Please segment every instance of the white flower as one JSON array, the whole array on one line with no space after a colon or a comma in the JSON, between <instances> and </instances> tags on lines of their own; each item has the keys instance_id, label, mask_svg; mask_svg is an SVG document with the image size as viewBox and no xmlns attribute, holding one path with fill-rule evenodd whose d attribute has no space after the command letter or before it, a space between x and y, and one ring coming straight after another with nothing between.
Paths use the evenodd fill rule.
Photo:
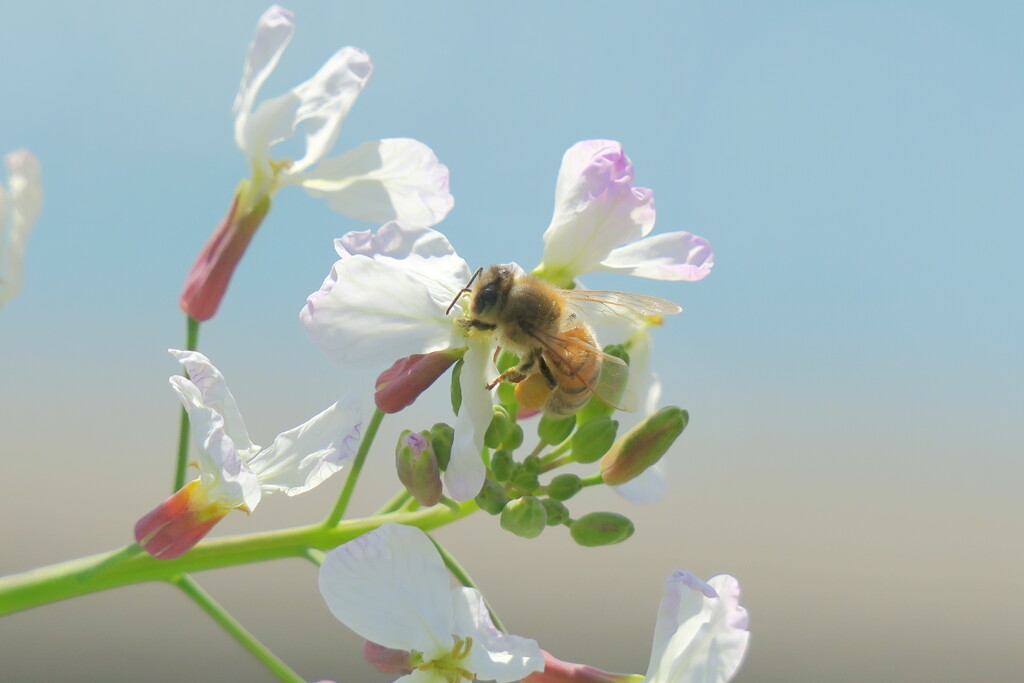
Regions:
<instances>
[{"instance_id":1,"label":"white flower","mask_svg":"<svg viewBox=\"0 0 1024 683\"><path fill-rule=\"evenodd\" d=\"M326 198L332 209L353 218L379 224L395 218L430 226L440 221L452 208L453 200L448 188L448 171L429 148L419 141L401 138L369 141L337 157L323 159L335 144L341 124L373 72L369 56L359 48L347 47L338 50L313 77L281 96L255 104L259 90L280 59L295 30L293 13L274 5L260 18L247 58L240 87L234 103L236 144L246 155L252 167L252 185L242 198L239 215L246 215L261 198L271 194L282 185L299 184L311 195ZM305 155L297 160L271 159L271 146L294 135L301 124L305 135Z\"/></svg>"},{"instance_id":2,"label":"white flower","mask_svg":"<svg viewBox=\"0 0 1024 683\"><path fill-rule=\"evenodd\" d=\"M408 666L410 673L397 679L403 683L445 683L466 678L504 682L516 681L544 667L543 657L536 641L504 633L494 627L480 593L474 588L452 587L441 557L426 535L417 528L385 523L379 528L341 546L327 554L319 576L320 590L330 611L358 635L378 645L409 653Z\"/></svg>"},{"instance_id":3,"label":"white flower","mask_svg":"<svg viewBox=\"0 0 1024 683\"><path fill-rule=\"evenodd\" d=\"M432 229L393 222L383 226L375 233L365 231L348 233L334 242L341 259L335 263L320 290L311 294L299 317L316 346L340 364L365 367L376 363L383 367L412 355L452 349L465 349L461 374L462 405L456 422L452 456L444 479L451 497L460 502L474 497L483 485L486 469L481 457L485 432L492 418L493 393L484 387L498 374L491 360L494 344L490 335L469 332L455 321L466 311L466 298L459 299L450 313L445 313L472 276L467 263L457 254L443 234Z\"/></svg>"},{"instance_id":4,"label":"white flower","mask_svg":"<svg viewBox=\"0 0 1024 683\"><path fill-rule=\"evenodd\" d=\"M666 582L664 595L659 608L649 666L643 683L724 683L733 677L741 664L749 641L748 614L739 604L739 583L730 575L718 575L705 583L686 571L675 571Z\"/></svg>"},{"instance_id":5,"label":"white flower","mask_svg":"<svg viewBox=\"0 0 1024 683\"><path fill-rule=\"evenodd\" d=\"M198 450L196 465L200 476L139 521L136 527L136 538L154 557L175 558L189 549L232 509L253 511L263 496L279 492L294 496L314 488L344 466L354 455L360 433L360 416L353 397L345 397L305 423L278 435L269 447L260 447L252 442L233 396L220 372L204 355L194 351L169 350L188 373L189 377L173 376L170 381L188 413Z\"/></svg>"},{"instance_id":6,"label":"white flower","mask_svg":"<svg viewBox=\"0 0 1024 683\"><path fill-rule=\"evenodd\" d=\"M578 275L598 271L615 272L661 280L700 280L708 274L713 265L713 254L707 240L686 232L674 232L648 237L655 220L653 191L633 186L633 165L618 142L606 140L588 140L577 143L565 153L556 183L554 215L543 236L545 247L541 264L533 273L563 287L571 287Z\"/></svg>"},{"instance_id":7,"label":"white flower","mask_svg":"<svg viewBox=\"0 0 1024 683\"><path fill-rule=\"evenodd\" d=\"M5 160L9 176L9 193L0 183L0 306L13 297L20 288L22 276L22 263L26 242L41 210L42 198L39 163L31 153L23 149L7 154Z\"/></svg>"}]
</instances>

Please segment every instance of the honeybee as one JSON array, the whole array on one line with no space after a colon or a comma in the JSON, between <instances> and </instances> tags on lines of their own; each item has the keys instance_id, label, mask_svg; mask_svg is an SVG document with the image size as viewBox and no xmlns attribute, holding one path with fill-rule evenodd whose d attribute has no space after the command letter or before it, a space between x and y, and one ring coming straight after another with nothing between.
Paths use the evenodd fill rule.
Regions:
<instances>
[{"instance_id":1,"label":"honeybee","mask_svg":"<svg viewBox=\"0 0 1024 683\"><path fill-rule=\"evenodd\" d=\"M494 332L498 345L519 356L519 364L505 371L486 386L490 390L502 381L517 383L517 397L536 408L542 407L547 415L561 417L575 414L593 394L606 403L618 408L628 371L623 361L602 351L592 329L576 315L581 310L622 316L633 319L679 313L682 309L672 302L654 297L614 291L567 290L554 287L526 273L514 263L478 269L464 289L459 292L445 313L449 313L464 293L470 293L469 313L457 321L464 327Z\"/></svg>"}]
</instances>

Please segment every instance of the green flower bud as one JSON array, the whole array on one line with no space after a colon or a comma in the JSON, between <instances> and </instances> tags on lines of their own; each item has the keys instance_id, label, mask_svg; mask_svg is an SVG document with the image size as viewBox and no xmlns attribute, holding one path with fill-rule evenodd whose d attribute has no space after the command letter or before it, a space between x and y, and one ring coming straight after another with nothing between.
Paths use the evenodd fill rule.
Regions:
<instances>
[{"instance_id":1,"label":"green flower bud","mask_svg":"<svg viewBox=\"0 0 1024 683\"><path fill-rule=\"evenodd\" d=\"M547 515L545 507L540 500L533 496L524 496L508 503L501 512L500 523L503 528L519 536L527 538L533 538L541 534L547 523Z\"/></svg>"},{"instance_id":2,"label":"green flower bud","mask_svg":"<svg viewBox=\"0 0 1024 683\"><path fill-rule=\"evenodd\" d=\"M409 492L423 507L429 507L438 503L442 494L442 485L436 455L431 445L430 433L426 431L415 433L405 429L400 436L396 450L396 467L399 479Z\"/></svg>"},{"instance_id":3,"label":"green flower bud","mask_svg":"<svg viewBox=\"0 0 1024 683\"><path fill-rule=\"evenodd\" d=\"M563 418L554 418L544 415L541 418L538 424L538 434L543 442L550 445L557 445L564 441L570 434L575 426L575 416L571 416Z\"/></svg>"},{"instance_id":4,"label":"green flower bud","mask_svg":"<svg viewBox=\"0 0 1024 683\"><path fill-rule=\"evenodd\" d=\"M437 423L430 428L430 436L432 447L435 452L439 467L442 471L446 471L448 464L450 460L452 445L454 437L454 431L452 427L445 423Z\"/></svg>"},{"instance_id":5,"label":"green flower bud","mask_svg":"<svg viewBox=\"0 0 1024 683\"><path fill-rule=\"evenodd\" d=\"M489 448L495 449L500 447L508 432L511 425L508 415L504 407L500 406L494 406L492 419L485 433L484 440L485 445Z\"/></svg>"},{"instance_id":6,"label":"green flower bud","mask_svg":"<svg viewBox=\"0 0 1024 683\"><path fill-rule=\"evenodd\" d=\"M510 451L513 451L522 445L524 438L524 433L522 428L519 424L511 423L508 433L502 443L502 447Z\"/></svg>"},{"instance_id":7,"label":"green flower bud","mask_svg":"<svg viewBox=\"0 0 1024 683\"><path fill-rule=\"evenodd\" d=\"M520 465L513 473L511 479L511 484L523 492L532 492L539 488L539 482L538 475L525 469Z\"/></svg>"},{"instance_id":8,"label":"green flower bud","mask_svg":"<svg viewBox=\"0 0 1024 683\"><path fill-rule=\"evenodd\" d=\"M574 474L566 473L554 477L548 486L548 496L553 499L560 501L568 500L582 489L582 483L580 477Z\"/></svg>"},{"instance_id":9,"label":"green flower bud","mask_svg":"<svg viewBox=\"0 0 1024 683\"><path fill-rule=\"evenodd\" d=\"M587 514L573 522L570 526L570 534L575 542L580 545L589 547L616 544L628 539L634 533L634 525L629 519L617 513L609 512L596 512Z\"/></svg>"},{"instance_id":10,"label":"green flower bud","mask_svg":"<svg viewBox=\"0 0 1024 683\"><path fill-rule=\"evenodd\" d=\"M520 361L517 355L505 349L502 349L496 362L497 370L502 373L511 368L519 364Z\"/></svg>"},{"instance_id":11,"label":"green flower bud","mask_svg":"<svg viewBox=\"0 0 1024 683\"><path fill-rule=\"evenodd\" d=\"M598 416L581 425L572 436L572 455L574 460L580 463L590 463L595 462L608 452L614 442L619 422L612 420L606 416Z\"/></svg>"},{"instance_id":12,"label":"green flower bud","mask_svg":"<svg viewBox=\"0 0 1024 683\"><path fill-rule=\"evenodd\" d=\"M688 412L677 407L667 406L651 415L620 438L603 457L600 464L602 480L609 485L619 485L630 481L659 460L685 428L688 422Z\"/></svg>"},{"instance_id":13,"label":"green flower bud","mask_svg":"<svg viewBox=\"0 0 1024 683\"><path fill-rule=\"evenodd\" d=\"M549 498L546 498L541 501L545 509L547 517L546 526L555 526L563 523L569 519L569 514L565 505L560 501Z\"/></svg>"},{"instance_id":14,"label":"green flower bud","mask_svg":"<svg viewBox=\"0 0 1024 683\"><path fill-rule=\"evenodd\" d=\"M540 474L542 467L540 457L536 455L530 455L523 460L522 467L524 471L534 474Z\"/></svg>"},{"instance_id":15,"label":"green flower bud","mask_svg":"<svg viewBox=\"0 0 1024 683\"><path fill-rule=\"evenodd\" d=\"M461 357L455 364L452 373L450 395L453 412L458 415L462 402L462 393L460 380L461 376L461 372L465 362Z\"/></svg>"},{"instance_id":16,"label":"green flower bud","mask_svg":"<svg viewBox=\"0 0 1024 683\"><path fill-rule=\"evenodd\" d=\"M488 479L484 481L484 485L479 494L475 497L475 501L480 509L492 515L496 515L502 512L509 500L502 486L493 480Z\"/></svg>"},{"instance_id":17,"label":"green flower bud","mask_svg":"<svg viewBox=\"0 0 1024 683\"><path fill-rule=\"evenodd\" d=\"M509 481L514 471L516 464L510 452L503 450L496 450L491 457L490 467L494 477L497 482L505 482Z\"/></svg>"}]
</instances>

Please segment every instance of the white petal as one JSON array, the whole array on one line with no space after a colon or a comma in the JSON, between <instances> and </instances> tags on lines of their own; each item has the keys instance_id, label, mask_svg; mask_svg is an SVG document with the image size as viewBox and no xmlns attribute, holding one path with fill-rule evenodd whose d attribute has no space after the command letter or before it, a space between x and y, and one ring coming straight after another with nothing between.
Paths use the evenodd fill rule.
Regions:
<instances>
[{"instance_id":1,"label":"white petal","mask_svg":"<svg viewBox=\"0 0 1024 683\"><path fill-rule=\"evenodd\" d=\"M699 281L709 274L714 264L714 255L709 243L703 238L687 232L674 232L649 237L613 250L594 270L616 272L653 279L677 281Z\"/></svg>"},{"instance_id":2,"label":"white petal","mask_svg":"<svg viewBox=\"0 0 1024 683\"><path fill-rule=\"evenodd\" d=\"M302 102L292 90L280 96L263 101L246 119L243 126L236 133L236 140L254 168L254 178L258 177L263 183L269 183L273 172L270 166L271 155L270 148L275 144L294 135L296 116Z\"/></svg>"},{"instance_id":3,"label":"white petal","mask_svg":"<svg viewBox=\"0 0 1024 683\"><path fill-rule=\"evenodd\" d=\"M290 496L300 494L317 486L348 463L354 457L359 441L361 423L360 414L353 396L346 396L304 424L278 435L272 444L249 460L248 467L258 476L263 493L283 492Z\"/></svg>"},{"instance_id":4,"label":"white petal","mask_svg":"<svg viewBox=\"0 0 1024 683\"><path fill-rule=\"evenodd\" d=\"M572 277L594 270L615 247L642 238L652 229L655 217L653 191L634 186L632 164L617 141L593 140L578 143L568 150L564 156L557 183L554 216L544 236L545 248L541 267L563 278Z\"/></svg>"},{"instance_id":5,"label":"white petal","mask_svg":"<svg viewBox=\"0 0 1024 683\"><path fill-rule=\"evenodd\" d=\"M355 219L379 224L393 219L429 227L441 221L453 207L454 200L449 190L449 172L428 146L416 140L400 138L379 140L364 143L340 156L325 160L301 177L300 182L311 196L326 198L332 209Z\"/></svg>"},{"instance_id":6,"label":"white petal","mask_svg":"<svg viewBox=\"0 0 1024 683\"><path fill-rule=\"evenodd\" d=\"M665 472L664 457L659 462L645 470L630 481L620 485L612 487L614 491L635 504L650 504L658 501L666 494L667 486Z\"/></svg>"},{"instance_id":7,"label":"white petal","mask_svg":"<svg viewBox=\"0 0 1024 683\"><path fill-rule=\"evenodd\" d=\"M455 291L430 291L418 275L403 268L398 261L387 262L356 255L337 261L320 290L311 294L299 317L315 344L336 362L347 364L364 364L372 359L387 363L409 355L440 350L450 346L456 333L453 317L445 316L445 310L455 295Z\"/></svg>"},{"instance_id":8,"label":"white petal","mask_svg":"<svg viewBox=\"0 0 1024 683\"><path fill-rule=\"evenodd\" d=\"M734 578L724 575L713 578L710 583L705 583L687 572L677 571L666 582L664 595L659 611L650 663L645 683L724 683L734 676L742 660L749 638L747 612L738 604L739 588Z\"/></svg>"},{"instance_id":9,"label":"white petal","mask_svg":"<svg viewBox=\"0 0 1024 683\"><path fill-rule=\"evenodd\" d=\"M490 338L481 336L467 338L468 348L463 358L465 363L461 370L460 383L462 395L462 403L454 428L454 436L450 461L445 474L445 483L451 498L457 501L466 501L476 496L482 488L486 473L486 468L482 460L485 433L493 416L493 395L485 387L497 372L491 361L492 347Z\"/></svg>"},{"instance_id":10,"label":"white petal","mask_svg":"<svg viewBox=\"0 0 1024 683\"><path fill-rule=\"evenodd\" d=\"M454 627L455 634L460 637L472 637L473 643L466 666L480 680L492 680L500 682L517 681L531 673L544 670L544 657L536 641L502 632L494 626L481 594L475 588L455 587L452 592L455 612Z\"/></svg>"},{"instance_id":11,"label":"white petal","mask_svg":"<svg viewBox=\"0 0 1024 683\"><path fill-rule=\"evenodd\" d=\"M385 523L379 528L343 545L328 553L319 575L320 590L332 614L363 638L386 647L424 653L428 660L450 651L454 641L451 634L453 611L449 580L442 560L436 549L423 532L417 528Z\"/></svg>"},{"instance_id":12,"label":"white petal","mask_svg":"<svg viewBox=\"0 0 1024 683\"><path fill-rule=\"evenodd\" d=\"M27 240L41 210L42 194L39 163L31 153L23 149L8 154L5 158L9 176L10 194L0 184L0 306L14 296L20 288L22 276L22 263Z\"/></svg>"},{"instance_id":13,"label":"white petal","mask_svg":"<svg viewBox=\"0 0 1024 683\"><path fill-rule=\"evenodd\" d=\"M169 348L169 352L178 361L189 375L188 382L194 385L198 392L198 401L218 413L223 419L225 431L243 456L254 453L260 449L251 440L234 398L223 376L206 356L196 351L183 351ZM171 382L177 387L178 379Z\"/></svg>"},{"instance_id":14,"label":"white petal","mask_svg":"<svg viewBox=\"0 0 1024 683\"><path fill-rule=\"evenodd\" d=\"M336 142L342 123L372 74L372 65L368 56L363 50L353 47L345 47L336 52L313 77L292 90L300 103L293 124L296 129L302 123L305 132L306 154L288 169L287 175L300 173L319 161L329 152Z\"/></svg>"},{"instance_id":15,"label":"white petal","mask_svg":"<svg viewBox=\"0 0 1024 683\"><path fill-rule=\"evenodd\" d=\"M235 125L236 144L248 155L251 149L250 139L247 135L248 119L261 86L276 66L284 50L294 34L294 17L292 13L278 6L274 5L265 12L258 22L255 35L250 45L241 83L234 103L233 110L236 116Z\"/></svg>"},{"instance_id":16,"label":"white petal","mask_svg":"<svg viewBox=\"0 0 1024 683\"><path fill-rule=\"evenodd\" d=\"M208 498L221 504L227 509L245 505L249 511L254 510L261 497L259 482L255 474L246 467L232 439L226 432L221 414L204 402L201 390L184 376L171 376L170 382L188 414L194 439L198 447L197 464L199 468L201 484Z\"/></svg>"},{"instance_id":17,"label":"white petal","mask_svg":"<svg viewBox=\"0 0 1024 683\"><path fill-rule=\"evenodd\" d=\"M401 262L394 264L421 280L423 285L435 300L451 302L453 296L468 283L471 273L467 264L457 253L443 234L430 228L393 222L389 222L374 232L368 230L350 232L334 241L336 250L342 258L358 254L380 261Z\"/></svg>"}]
</instances>

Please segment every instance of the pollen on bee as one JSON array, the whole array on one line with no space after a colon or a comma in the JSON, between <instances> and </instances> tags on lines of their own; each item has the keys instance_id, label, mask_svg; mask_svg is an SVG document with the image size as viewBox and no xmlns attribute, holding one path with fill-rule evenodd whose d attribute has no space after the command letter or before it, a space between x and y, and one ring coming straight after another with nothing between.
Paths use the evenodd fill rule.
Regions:
<instances>
[{"instance_id":1,"label":"pollen on bee","mask_svg":"<svg viewBox=\"0 0 1024 683\"><path fill-rule=\"evenodd\" d=\"M544 407L552 391L551 386L541 373L536 373L527 377L517 384L515 388L515 396L521 407L528 410L538 410Z\"/></svg>"}]
</instances>

